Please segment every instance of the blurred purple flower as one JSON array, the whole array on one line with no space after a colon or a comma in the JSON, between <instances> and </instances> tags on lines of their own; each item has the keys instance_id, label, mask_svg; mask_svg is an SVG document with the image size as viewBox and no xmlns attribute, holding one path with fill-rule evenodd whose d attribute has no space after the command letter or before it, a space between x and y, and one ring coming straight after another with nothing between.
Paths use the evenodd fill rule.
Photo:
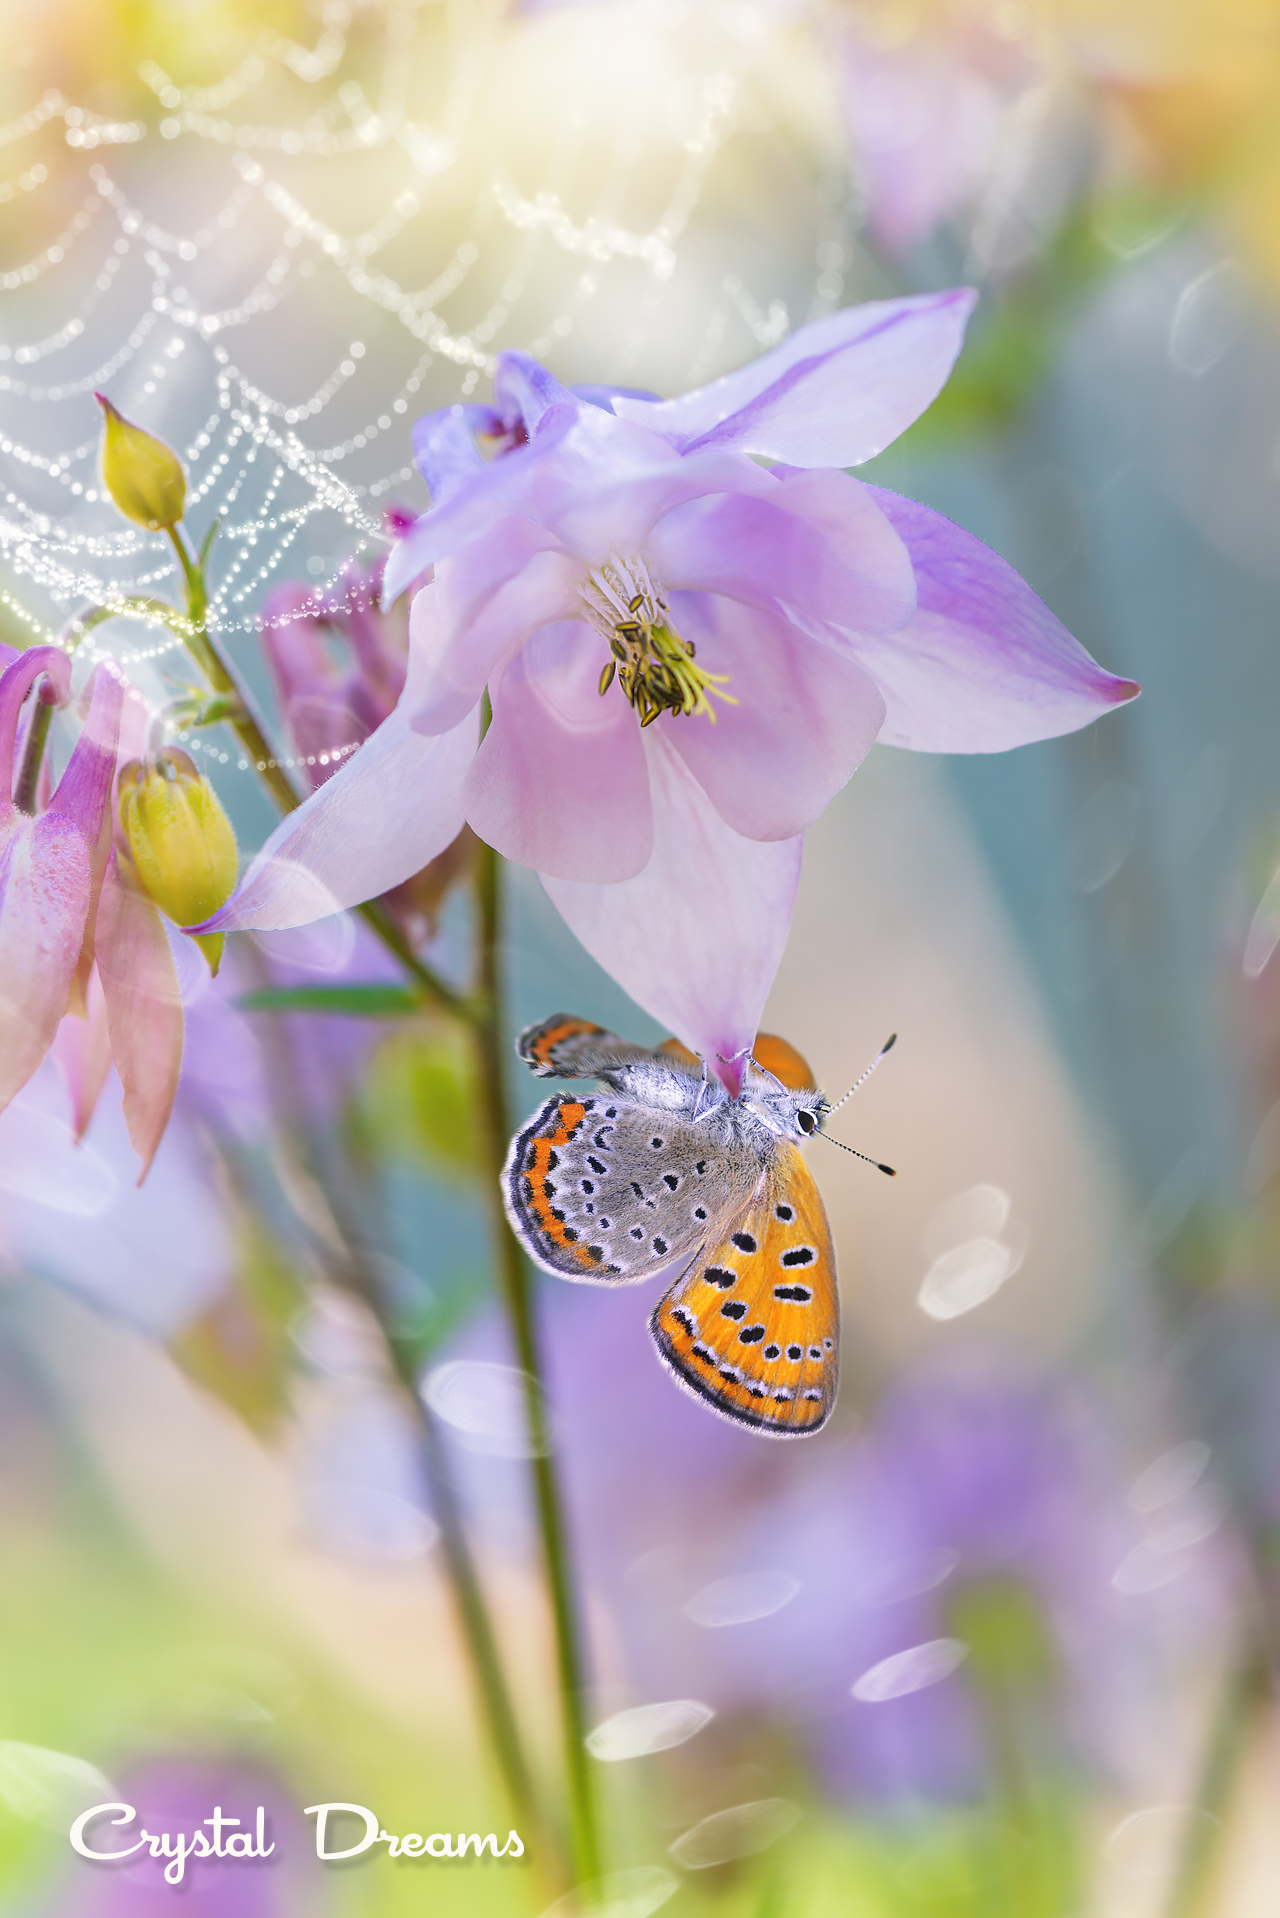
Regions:
<instances>
[{"instance_id":1,"label":"blurred purple flower","mask_svg":"<svg viewBox=\"0 0 1280 1918\"><path fill-rule=\"evenodd\" d=\"M867 200L867 229L876 246L893 258L908 253L978 196L1002 160L1016 166L1019 159L1015 114L1019 101L1043 76L1041 63L1013 28L960 1L918 17L911 32L900 12L874 6L847 9L837 16L836 45L844 76L846 108L854 166Z\"/></svg>"},{"instance_id":2,"label":"blurred purple flower","mask_svg":"<svg viewBox=\"0 0 1280 1918\"><path fill-rule=\"evenodd\" d=\"M546 1297L549 1391L577 1550L589 1588L613 1625L606 1642L624 1660L633 1702L699 1698L723 1714L761 1715L790 1724L833 1793L885 1800L963 1799L984 1784L990 1727L962 1645L968 1605L1000 1591L1021 1593L1048 1649L1040 1701L1058 1759L1086 1763L1128 1788L1168 1784L1161 1771L1177 1677L1216 1636L1232 1603L1238 1553L1211 1495L1148 1515L1127 1505L1125 1475L1097 1405L1061 1382L988 1365L911 1372L889 1393L865 1435L823 1433L800 1465L670 1394L643 1337L644 1300L630 1316L600 1294L568 1288ZM457 1459L471 1501L507 1543L522 1535L518 1470L477 1452L472 1434ZM504 1356L497 1325L480 1322L453 1349L472 1361ZM876 1671L861 1698L852 1688Z\"/></svg>"},{"instance_id":3,"label":"blurred purple flower","mask_svg":"<svg viewBox=\"0 0 1280 1918\"><path fill-rule=\"evenodd\" d=\"M847 309L814 323L740 371L668 403L609 388L571 393L526 354L499 355L494 407L453 408L418 423L416 447L435 505L398 543L387 561L384 596L393 599L430 565L436 576L412 604L410 677L397 707L364 748L274 833L210 929L293 925L387 889L451 843L465 820L502 854L534 868L579 940L645 1008L703 1056L735 1055L752 1037L789 928L802 835L878 739L929 751L996 750L1080 727L1137 689L1099 669L1004 561L939 515L832 470L873 457L934 399L953 362L974 296L964 290ZM488 691L493 719L480 743L481 701ZM473 432L500 448L486 464Z\"/></svg>"},{"instance_id":4,"label":"blurred purple flower","mask_svg":"<svg viewBox=\"0 0 1280 1918\"><path fill-rule=\"evenodd\" d=\"M198 1918L291 1918L302 1909L312 1913L325 1908L324 1873L314 1858L309 1828L275 1777L243 1761L172 1756L151 1761L117 1780L123 1802L134 1806L137 1816L124 1832L102 1818L88 1834L104 1851L128 1842L145 1826L151 1833L191 1836L203 1828L216 1807L253 1837L259 1805L265 1810L264 1836L276 1849L267 1859L187 1858L180 1887L164 1882L165 1858L151 1859L147 1850L118 1865L92 1864L75 1859L63 1890L51 1908L55 1918L173 1918L174 1906ZM224 1842L237 1827L223 1831Z\"/></svg>"}]
</instances>

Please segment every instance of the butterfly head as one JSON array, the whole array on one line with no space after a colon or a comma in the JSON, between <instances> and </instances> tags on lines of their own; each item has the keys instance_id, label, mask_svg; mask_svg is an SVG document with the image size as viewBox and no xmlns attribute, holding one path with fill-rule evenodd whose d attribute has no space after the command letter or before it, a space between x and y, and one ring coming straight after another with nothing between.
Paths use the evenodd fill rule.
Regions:
<instances>
[{"instance_id":1,"label":"butterfly head","mask_svg":"<svg viewBox=\"0 0 1280 1918\"><path fill-rule=\"evenodd\" d=\"M748 1059L744 1073L740 1101L744 1109L775 1135L800 1142L818 1132L830 1104L814 1087L791 1088L752 1059Z\"/></svg>"}]
</instances>

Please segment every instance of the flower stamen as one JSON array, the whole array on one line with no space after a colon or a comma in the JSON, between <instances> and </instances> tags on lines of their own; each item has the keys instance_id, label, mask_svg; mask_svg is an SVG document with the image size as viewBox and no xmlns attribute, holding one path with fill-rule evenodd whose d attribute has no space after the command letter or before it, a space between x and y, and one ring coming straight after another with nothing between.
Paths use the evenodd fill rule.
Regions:
<instances>
[{"instance_id":1,"label":"flower stamen","mask_svg":"<svg viewBox=\"0 0 1280 1918\"><path fill-rule=\"evenodd\" d=\"M711 697L736 705L737 699L722 690L730 676L710 673L695 663L695 647L670 624L667 605L640 558L624 560L615 555L590 573L580 593L589 619L608 642L612 656L600 675L599 692L603 698L616 678L624 694L646 728L665 711L677 715L703 714L715 723L717 717Z\"/></svg>"}]
</instances>

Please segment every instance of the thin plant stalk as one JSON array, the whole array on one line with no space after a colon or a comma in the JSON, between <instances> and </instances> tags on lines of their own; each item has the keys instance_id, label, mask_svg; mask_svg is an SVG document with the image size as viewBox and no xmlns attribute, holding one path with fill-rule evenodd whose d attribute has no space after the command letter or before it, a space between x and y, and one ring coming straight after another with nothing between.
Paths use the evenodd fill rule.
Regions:
<instances>
[{"instance_id":1,"label":"thin plant stalk","mask_svg":"<svg viewBox=\"0 0 1280 1918\"><path fill-rule=\"evenodd\" d=\"M399 1379L408 1392L418 1424L441 1535L442 1550L494 1753L514 1808L527 1827L542 1827L498 1643L463 1527L460 1510L437 1429L418 1392L407 1352L385 1320L377 1287L363 1275L349 1235L342 1234L350 1280L378 1317ZM228 662L224 661L207 629L207 595L202 564L194 562L176 525L167 529L181 566L188 601L186 620L170 618L216 693L228 696L227 718L250 757L250 761L284 813L295 809L300 803ZM406 939L376 901L361 908L367 923L426 993L448 1011L474 1025L474 1015L467 1001L414 954ZM172 616L175 609L148 608Z\"/></svg>"},{"instance_id":2,"label":"thin plant stalk","mask_svg":"<svg viewBox=\"0 0 1280 1918\"><path fill-rule=\"evenodd\" d=\"M1189 1818L1165 1911L1165 1918L1208 1918L1213 1883L1227 1817L1259 1715L1270 1694L1270 1671L1260 1646L1248 1647L1227 1673L1210 1728L1199 1777L1192 1801L1200 1815Z\"/></svg>"},{"instance_id":3,"label":"thin plant stalk","mask_svg":"<svg viewBox=\"0 0 1280 1918\"><path fill-rule=\"evenodd\" d=\"M499 1282L525 1390L534 1491L551 1606L561 1700L561 1722L575 1866L580 1884L598 1879L601 1865L594 1791L585 1739L582 1633L576 1602L563 1504L546 1415L543 1380L527 1263L506 1219L501 1196L501 1175L508 1145L507 1070L500 957L500 873L497 853L481 842L476 866L476 890L479 913L479 1018L473 1023L488 1193Z\"/></svg>"}]
</instances>

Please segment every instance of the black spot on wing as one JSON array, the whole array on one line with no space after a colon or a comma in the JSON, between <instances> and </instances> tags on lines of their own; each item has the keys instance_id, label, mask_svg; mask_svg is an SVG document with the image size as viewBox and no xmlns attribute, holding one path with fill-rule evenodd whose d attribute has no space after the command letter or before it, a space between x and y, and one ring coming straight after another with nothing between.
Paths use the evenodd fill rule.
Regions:
<instances>
[{"instance_id":1,"label":"black spot on wing","mask_svg":"<svg viewBox=\"0 0 1280 1918\"><path fill-rule=\"evenodd\" d=\"M728 1300L720 1307L721 1315L731 1320L737 1321L745 1316L747 1309L746 1302L739 1300Z\"/></svg>"},{"instance_id":2,"label":"black spot on wing","mask_svg":"<svg viewBox=\"0 0 1280 1918\"><path fill-rule=\"evenodd\" d=\"M785 1266L791 1268L807 1265L815 1261L816 1253L813 1247L805 1245L790 1249L782 1254L781 1263Z\"/></svg>"},{"instance_id":3,"label":"black spot on wing","mask_svg":"<svg viewBox=\"0 0 1280 1918\"><path fill-rule=\"evenodd\" d=\"M737 1283L737 1274L726 1268L714 1266L709 1266L703 1275L708 1283L726 1290L731 1288Z\"/></svg>"},{"instance_id":4,"label":"black spot on wing","mask_svg":"<svg viewBox=\"0 0 1280 1918\"><path fill-rule=\"evenodd\" d=\"M798 1284L774 1287L774 1295L777 1299L799 1303L807 1303L811 1301L813 1296L811 1288Z\"/></svg>"},{"instance_id":5,"label":"black spot on wing","mask_svg":"<svg viewBox=\"0 0 1280 1918\"><path fill-rule=\"evenodd\" d=\"M732 1235L732 1243L745 1254L754 1254L758 1248L756 1239L749 1233L745 1231L735 1231Z\"/></svg>"}]
</instances>

